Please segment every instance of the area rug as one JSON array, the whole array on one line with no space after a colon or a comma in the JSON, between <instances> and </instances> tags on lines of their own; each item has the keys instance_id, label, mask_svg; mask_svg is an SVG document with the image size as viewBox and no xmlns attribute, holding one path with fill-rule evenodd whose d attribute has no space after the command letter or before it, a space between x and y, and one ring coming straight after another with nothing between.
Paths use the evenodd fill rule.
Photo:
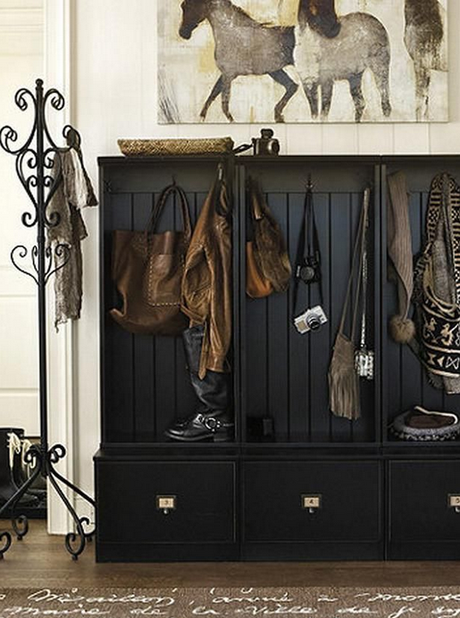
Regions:
<instances>
[{"instance_id":1,"label":"area rug","mask_svg":"<svg viewBox=\"0 0 460 618\"><path fill-rule=\"evenodd\" d=\"M310 616L316 618L347 618L355 616L379 618L460 618L460 587L376 588L177 588L151 589L116 588L28 589L2 589L0 583L0 618L47 616L104 616L112 618L129 618L139 616L158 616L166 618L193 618L200 616L227 618L237 617L298 616Z\"/></svg>"}]
</instances>

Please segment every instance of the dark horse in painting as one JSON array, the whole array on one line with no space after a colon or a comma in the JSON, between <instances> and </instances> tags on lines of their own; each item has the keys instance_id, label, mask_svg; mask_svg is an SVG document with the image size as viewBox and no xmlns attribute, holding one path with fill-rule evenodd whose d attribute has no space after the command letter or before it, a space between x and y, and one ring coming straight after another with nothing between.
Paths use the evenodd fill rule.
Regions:
<instances>
[{"instance_id":1,"label":"dark horse in painting","mask_svg":"<svg viewBox=\"0 0 460 618\"><path fill-rule=\"evenodd\" d=\"M306 26L307 21L311 29L319 34L329 38L335 38L339 33L341 28L341 24L335 8L335 0L307 0L304 2L299 2L299 9L298 14L299 24L303 30Z\"/></svg>"},{"instance_id":2,"label":"dark horse in painting","mask_svg":"<svg viewBox=\"0 0 460 618\"><path fill-rule=\"evenodd\" d=\"M330 3L323 0L300 0L298 17L299 23L296 33L297 44L294 55L295 65L311 108L312 117L317 118L319 110L318 91L321 87L321 118L327 120L331 105L334 83L343 80L348 80L355 109L355 121L360 123L365 107L365 102L361 88L363 75L366 70L370 70L373 74L380 94L382 110L385 118L391 114L389 91L390 48L388 35L382 23L370 14L357 12L338 17ZM324 24L330 24L330 36L324 36ZM338 26L334 35L334 24L338 21ZM426 0L418 0L422 3Z\"/></svg>"},{"instance_id":3,"label":"dark horse in painting","mask_svg":"<svg viewBox=\"0 0 460 618\"><path fill-rule=\"evenodd\" d=\"M275 122L283 122L283 111L287 103L297 91L298 86L283 69L285 66L293 64L293 53L295 45L294 27L271 26L257 22L239 7L235 6L230 0L184 0L181 6L183 13L179 34L183 39L190 39L193 31L203 20L208 20L211 26L215 42L215 61L221 73L199 115L204 120L211 105L218 96L222 95L222 109L229 122L234 120L229 108L232 81L238 76L247 75L268 75L284 87L286 92L274 108Z\"/></svg>"}]
</instances>

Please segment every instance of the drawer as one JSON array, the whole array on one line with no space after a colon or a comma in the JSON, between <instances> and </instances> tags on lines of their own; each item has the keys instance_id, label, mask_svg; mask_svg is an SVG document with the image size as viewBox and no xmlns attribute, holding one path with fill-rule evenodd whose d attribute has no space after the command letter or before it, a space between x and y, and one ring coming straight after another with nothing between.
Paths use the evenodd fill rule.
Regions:
<instances>
[{"instance_id":1,"label":"drawer","mask_svg":"<svg viewBox=\"0 0 460 618\"><path fill-rule=\"evenodd\" d=\"M451 460L441 461L390 461L389 466L389 531L390 541L397 544L410 542L421 544L433 542L441 542L460 541L460 514L450 503L450 495L454 502L457 495L460 507L460 461Z\"/></svg>"},{"instance_id":2,"label":"drawer","mask_svg":"<svg viewBox=\"0 0 460 618\"><path fill-rule=\"evenodd\" d=\"M96 480L98 507L98 540L102 542L159 543L166 544L233 543L235 539L234 513L235 505L235 464L231 462L112 462L98 462L96 470L97 476ZM174 501L159 503L160 498Z\"/></svg>"},{"instance_id":3,"label":"drawer","mask_svg":"<svg viewBox=\"0 0 460 618\"><path fill-rule=\"evenodd\" d=\"M381 465L377 462L281 462L250 462L245 465L244 509L245 513L245 541L249 543L293 543L329 541L345 542L354 541L373 543L381 539Z\"/></svg>"}]
</instances>

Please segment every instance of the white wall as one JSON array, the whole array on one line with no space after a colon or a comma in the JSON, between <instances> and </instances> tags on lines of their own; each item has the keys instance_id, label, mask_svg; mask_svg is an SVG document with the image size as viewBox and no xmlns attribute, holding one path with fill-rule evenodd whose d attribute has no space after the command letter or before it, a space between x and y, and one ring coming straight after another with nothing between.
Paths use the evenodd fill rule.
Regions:
<instances>
[{"instance_id":1,"label":"white wall","mask_svg":"<svg viewBox=\"0 0 460 618\"><path fill-rule=\"evenodd\" d=\"M120 137L134 137L231 135L238 144L259 133L259 125L214 125L158 126L156 122L156 0L149 0L74 0L74 23L72 120L82 135L84 152L88 170L93 180L97 180L97 156L118 154L116 140ZM458 34L460 19L460 1L449 2L450 20L450 122L445 124L417 124L321 125L317 124L279 125L274 127L284 153L344 154L457 153L460 145L460 42ZM86 490L91 491L93 479L92 458L99 441L98 348L98 249L97 210L88 210L84 213L90 236L84 243L84 302L82 318L77 327L77 429L76 438L78 457L76 478ZM158 0L170 3L172 7L179 7L179 0ZM189 75L184 75L184 79L194 79Z\"/></svg>"},{"instance_id":2,"label":"white wall","mask_svg":"<svg viewBox=\"0 0 460 618\"><path fill-rule=\"evenodd\" d=\"M21 214L33 208L17 178L15 170L15 159L1 150L0 157L1 197L0 256L0 427L11 426L24 428L29 436L37 435L39 431L38 398L37 329L37 312L36 287L31 279L18 273L11 264L10 252L17 243L31 247L35 241L34 235L21 224ZM0 125L7 123L13 126L19 134L18 147L28 136L33 124L33 109L22 113L14 102L14 93L27 84L33 88L35 78L43 74L43 21L42 0L0 0Z\"/></svg>"}]
</instances>

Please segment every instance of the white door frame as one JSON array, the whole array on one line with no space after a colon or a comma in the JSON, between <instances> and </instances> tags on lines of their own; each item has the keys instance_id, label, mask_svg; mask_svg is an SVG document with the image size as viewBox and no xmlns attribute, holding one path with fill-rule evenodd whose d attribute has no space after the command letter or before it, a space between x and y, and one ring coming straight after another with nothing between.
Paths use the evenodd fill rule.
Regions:
<instances>
[{"instance_id":1,"label":"white door frame","mask_svg":"<svg viewBox=\"0 0 460 618\"><path fill-rule=\"evenodd\" d=\"M74 473L75 469L74 427L77 405L74 385L75 325L73 321L61 326L57 335L54 326L54 303L53 280L49 280L47 301L48 321L48 377L49 407L49 434L50 444L60 443L66 447L67 455L58 465L59 470L70 482L75 483ZM64 97L66 104L62 111L51 109L47 115L48 125L56 143L61 144L62 130L66 124L72 124L72 81L71 77L72 57L73 0L44 0L44 84L46 89L57 88ZM48 532L62 535L72 529L72 518L52 487L48 489ZM71 503L75 505L75 496L70 492L66 493Z\"/></svg>"}]
</instances>

